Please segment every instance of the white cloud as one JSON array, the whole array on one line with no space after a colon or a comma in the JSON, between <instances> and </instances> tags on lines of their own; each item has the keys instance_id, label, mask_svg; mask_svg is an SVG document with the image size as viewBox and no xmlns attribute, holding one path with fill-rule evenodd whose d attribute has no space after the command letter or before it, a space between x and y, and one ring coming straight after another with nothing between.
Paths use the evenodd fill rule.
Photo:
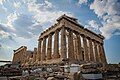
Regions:
<instances>
[{"instance_id":1,"label":"white cloud","mask_svg":"<svg viewBox=\"0 0 120 80\"><path fill-rule=\"evenodd\" d=\"M48 11L41 12L43 11L39 11L34 17L34 19L38 20L36 21L42 24L47 23L45 22L50 22L51 23L55 22L55 20L59 17L64 14L68 14L71 15L69 13L61 11L56 11L52 12Z\"/></svg>"},{"instance_id":2,"label":"white cloud","mask_svg":"<svg viewBox=\"0 0 120 80\"><path fill-rule=\"evenodd\" d=\"M35 22L34 23L34 19L32 17L27 15L22 14L20 15L19 15L17 19L14 21L13 26L15 26L16 31L12 31L19 37L22 37L26 39L29 39L37 35L38 36L42 29L42 27L39 23Z\"/></svg>"},{"instance_id":3,"label":"white cloud","mask_svg":"<svg viewBox=\"0 0 120 80\"><path fill-rule=\"evenodd\" d=\"M106 6L107 0L102 0L104 1L98 0L94 0L94 2L90 5L90 9L93 9L94 11L98 16L99 18L101 16L102 18L102 15L106 13Z\"/></svg>"},{"instance_id":4,"label":"white cloud","mask_svg":"<svg viewBox=\"0 0 120 80\"><path fill-rule=\"evenodd\" d=\"M2 30L0 30L0 37L3 38L7 38L10 34Z\"/></svg>"},{"instance_id":5,"label":"white cloud","mask_svg":"<svg viewBox=\"0 0 120 80\"><path fill-rule=\"evenodd\" d=\"M98 29L102 26L94 20L90 20L87 25L85 25L86 28L98 34L100 34L100 30Z\"/></svg>"},{"instance_id":6,"label":"white cloud","mask_svg":"<svg viewBox=\"0 0 120 80\"><path fill-rule=\"evenodd\" d=\"M103 27L100 28L100 31L102 32L102 36L103 34L106 38L107 39L108 39L114 35L119 35L120 33L119 29L120 31L120 2L117 0L101 0L103 1L98 0L94 0L94 2L90 5L90 9L93 9L96 15L97 14L102 20L103 18L103 22L101 23L103 23ZM118 30L117 32L115 31Z\"/></svg>"},{"instance_id":7,"label":"white cloud","mask_svg":"<svg viewBox=\"0 0 120 80\"><path fill-rule=\"evenodd\" d=\"M38 4L37 6L35 2L30 2L32 3L28 3L28 10L31 12L39 12L39 6Z\"/></svg>"},{"instance_id":8,"label":"white cloud","mask_svg":"<svg viewBox=\"0 0 120 80\"><path fill-rule=\"evenodd\" d=\"M28 3L32 2L36 2L38 0L22 0L25 4Z\"/></svg>"},{"instance_id":9,"label":"white cloud","mask_svg":"<svg viewBox=\"0 0 120 80\"><path fill-rule=\"evenodd\" d=\"M4 1L7 1L5 0L0 0L0 4L3 4Z\"/></svg>"},{"instance_id":10,"label":"white cloud","mask_svg":"<svg viewBox=\"0 0 120 80\"><path fill-rule=\"evenodd\" d=\"M44 3L39 4L41 3L32 2L28 4L28 9L29 11L34 13L33 19L36 21L41 25L46 24L44 23L49 23L53 24L56 20L57 18L64 14L67 14L71 16L72 15L68 12L58 11L54 11L53 8L54 8L53 4L49 2L46 0L44 2Z\"/></svg>"},{"instance_id":11,"label":"white cloud","mask_svg":"<svg viewBox=\"0 0 120 80\"><path fill-rule=\"evenodd\" d=\"M0 49L0 59L3 60L11 60L12 56L12 55L8 53L11 52L12 52L13 48L11 46L5 45L3 44L1 48Z\"/></svg>"},{"instance_id":12,"label":"white cloud","mask_svg":"<svg viewBox=\"0 0 120 80\"><path fill-rule=\"evenodd\" d=\"M7 10L3 5L1 8L0 6L0 11L1 15L3 13L4 15L7 11Z\"/></svg>"},{"instance_id":13,"label":"white cloud","mask_svg":"<svg viewBox=\"0 0 120 80\"><path fill-rule=\"evenodd\" d=\"M21 5L21 3L19 2L14 2L14 6L15 8L19 8Z\"/></svg>"},{"instance_id":14,"label":"white cloud","mask_svg":"<svg viewBox=\"0 0 120 80\"><path fill-rule=\"evenodd\" d=\"M79 0L78 4L88 3L87 2L87 0Z\"/></svg>"},{"instance_id":15,"label":"white cloud","mask_svg":"<svg viewBox=\"0 0 120 80\"><path fill-rule=\"evenodd\" d=\"M7 23L8 28L12 29L10 30L15 30L14 25L13 27L13 22L17 19L18 15L18 14L14 12L14 13L9 14L7 17L8 22Z\"/></svg>"},{"instance_id":16,"label":"white cloud","mask_svg":"<svg viewBox=\"0 0 120 80\"><path fill-rule=\"evenodd\" d=\"M52 3L48 2L50 1L45 0L45 4L46 6L44 7L48 8L52 8L53 7Z\"/></svg>"},{"instance_id":17,"label":"white cloud","mask_svg":"<svg viewBox=\"0 0 120 80\"><path fill-rule=\"evenodd\" d=\"M89 25L94 28L98 29L102 26L95 21L96 20L92 20L88 22Z\"/></svg>"},{"instance_id":18,"label":"white cloud","mask_svg":"<svg viewBox=\"0 0 120 80\"><path fill-rule=\"evenodd\" d=\"M8 8L5 5L5 7L10 10L8 10L8 12L6 16L7 16L7 21L3 24L5 25L4 27L7 31L8 33L13 34L16 36L26 38L26 39L31 38L36 35L40 35L38 34L40 33L42 29L42 25L48 24L47 25L49 26L44 26L44 30L45 29L55 22L57 18L63 14L67 14L71 15L70 13L62 11L58 11L54 10L54 5L50 2L46 0L42 0L44 1L41 3L37 2L37 0L29 0L17 1L19 2L12 0L11 2L8 0L5 4L7 3L11 5L8 6L9 8ZM13 8L9 9L10 8L11 7Z\"/></svg>"},{"instance_id":19,"label":"white cloud","mask_svg":"<svg viewBox=\"0 0 120 80\"><path fill-rule=\"evenodd\" d=\"M18 36L16 37L22 37L26 39L29 39L35 36L36 35L38 35L41 31L42 30L41 26L38 26L40 25L36 23L38 22L34 21L34 18L33 20L32 15L29 15L33 12L28 12L31 13L27 15L27 13L26 15L27 11L26 8L27 10L27 4L28 4L30 3L25 3L25 5L23 2L22 6L20 6L22 2L16 3L16 1L10 2L8 0L9 5L10 4L14 3L12 7L15 7L14 10L15 8L14 12L7 14L7 18L5 23L2 23L2 25L0 25L0 28L4 29L5 31L6 32L13 35L14 37ZM22 8L17 8L19 7L23 7L24 6L25 7L26 6L25 10L26 12L22 13L22 12L19 13L18 11ZM33 30L28 27L34 27L34 30ZM3 33L2 31L1 35ZM9 7L11 7L10 5ZM35 25L36 24L38 25Z\"/></svg>"},{"instance_id":20,"label":"white cloud","mask_svg":"<svg viewBox=\"0 0 120 80\"><path fill-rule=\"evenodd\" d=\"M116 33L113 32L116 31L117 29L120 30L120 16L118 16L118 18L116 19L113 17L113 20L107 22L106 24L104 24L104 26L100 28L101 33L102 32L102 33L108 40L109 38L114 35L120 35L120 31ZM119 20L117 20L119 18ZM114 21L115 20L115 21ZM117 21L116 20L117 20Z\"/></svg>"},{"instance_id":21,"label":"white cloud","mask_svg":"<svg viewBox=\"0 0 120 80\"><path fill-rule=\"evenodd\" d=\"M52 8L50 9L54 8L52 4L53 3L51 3L47 1L44 2L46 3L38 4L37 4L34 2L28 4L28 10L31 12L35 13L35 15L33 17L37 22L41 24L48 23L49 22L53 24L54 21L55 23L55 20L59 17L64 14L67 14L71 16L71 14L67 12L59 11L54 11L49 9Z\"/></svg>"}]
</instances>

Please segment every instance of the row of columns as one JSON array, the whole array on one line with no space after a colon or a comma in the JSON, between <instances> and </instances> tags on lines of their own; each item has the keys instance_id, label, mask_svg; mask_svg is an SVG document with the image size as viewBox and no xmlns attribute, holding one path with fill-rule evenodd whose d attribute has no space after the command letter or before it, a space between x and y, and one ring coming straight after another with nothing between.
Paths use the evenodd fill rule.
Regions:
<instances>
[{"instance_id":1,"label":"row of columns","mask_svg":"<svg viewBox=\"0 0 120 80\"><path fill-rule=\"evenodd\" d=\"M84 60L87 61L94 61L98 62L107 63L105 54L104 50L103 43L101 43L90 38L91 37L86 37L85 35L81 35L83 39L84 55ZM88 41L87 42L87 40L88 40ZM88 43L89 43L89 44L88 45ZM88 46L89 46L89 47L88 48Z\"/></svg>"},{"instance_id":2,"label":"row of columns","mask_svg":"<svg viewBox=\"0 0 120 80\"><path fill-rule=\"evenodd\" d=\"M55 55L52 55L52 37L53 33L49 34L48 37L45 37L43 39L39 39L38 49L37 58L38 61L43 61L47 59L48 60L52 59L52 56L55 58L53 59L62 58L64 59L67 58L67 53L68 53L68 57L70 60L74 60L76 59L80 61L89 61L104 62L106 63L106 59L104 51L103 44L91 39L92 38L89 38L82 34L82 35L76 32L74 32L70 29L65 29L67 28L63 27L59 30L56 30L54 33L54 47L53 52L54 50L53 54ZM61 54L59 54L59 31L61 31L61 41L60 39L61 43ZM66 45L67 41L66 40L66 35L67 37L68 39L68 46ZM46 40L48 38L48 43L46 47ZM83 46L82 48L82 44L81 37L83 40ZM67 31L68 33L68 34L67 36L66 34ZM75 45L74 43L75 40ZM42 48L41 46L42 44ZM89 47L87 46L89 45ZM47 47L47 51L46 50ZM89 44L88 43L89 41ZM67 50L68 48L68 51ZM47 53L47 56L46 54Z\"/></svg>"}]
</instances>

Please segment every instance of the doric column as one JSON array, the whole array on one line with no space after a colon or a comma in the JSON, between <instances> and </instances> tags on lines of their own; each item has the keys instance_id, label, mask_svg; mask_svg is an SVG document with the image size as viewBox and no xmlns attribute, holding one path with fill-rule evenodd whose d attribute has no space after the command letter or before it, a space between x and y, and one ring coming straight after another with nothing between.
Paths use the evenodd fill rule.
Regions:
<instances>
[{"instance_id":1,"label":"doric column","mask_svg":"<svg viewBox=\"0 0 120 80\"><path fill-rule=\"evenodd\" d=\"M41 60L43 60L41 61L46 60L46 38L44 36L43 40L42 51L41 56Z\"/></svg>"},{"instance_id":2,"label":"doric column","mask_svg":"<svg viewBox=\"0 0 120 80\"><path fill-rule=\"evenodd\" d=\"M59 58L59 32L60 31L56 30L54 36L54 58Z\"/></svg>"},{"instance_id":3,"label":"doric column","mask_svg":"<svg viewBox=\"0 0 120 80\"><path fill-rule=\"evenodd\" d=\"M74 36L74 41L73 39L74 47L74 55L76 56L74 56L76 61L77 59L78 61L78 45L76 36Z\"/></svg>"},{"instance_id":4,"label":"doric column","mask_svg":"<svg viewBox=\"0 0 120 80\"><path fill-rule=\"evenodd\" d=\"M105 57L105 52L104 48L103 43L101 44L102 52L103 62L107 64L106 55Z\"/></svg>"},{"instance_id":5,"label":"doric column","mask_svg":"<svg viewBox=\"0 0 120 80\"><path fill-rule=\"evenodd\" d=\"M87 40L85 36L83 34L82 37L83 35L83 40L84 52L84 57L85 61L89 61L88 50L87 44Z\"/></svg>"},{"instance_id":6,"label":"doric column","mask_svg":"<svg viewBox=\"0 0 120 80\"><path fill-rule=\"evenodd\" d=\"M105 54L104 50L103 43L99 43L99 54L100 60L101 62L106 64L107 63Z\"/></svg>"},{"instance_id":7,"label":"doric column","mask_svg":"<svg viewBox=\"0 0 120 80\"><path fill-rule=\"evenodd\" d=\"M61 29L61 56L63 59L67 58L66 51L66 31L64 25Z\"/></svg>"},{"instance_id":8,"label":"doric column","mask_svg":"<svg viewBox=\"0 0 120 80\"><path fill-rule=\"evenodd\" d=\"M42 39L39 39L38 45L37 54L36 61L40 61L41 59L41 45Z\"/></svg>"},{"instance_id":9,"label":"doric column","mask_svg":"<svg viewBox=\"0 0 120 80\"><path fill-rule=\"evenodd\" d=\"M101 56L102 58L102 53L100 43L98 43L99 55L99 61L102 62Z\"/></svg>"},{"instance_id":10,"label":"doric column","mask_svg":"<svg viewBox=\"0 0 120 80\"><path fill-rule=\"evenodd\" d=\"M99 62L98 50L97 46L97 42L95 41L94 40L94 45L95 57L95 61L98 62Z\"/></svg>"},{"instance_id":11,"label":"doric column","mask_svg":"<svg viewBox=\"0 0 120 80\"><path fill-rule=\"evenodd\" d=\"M77 50L78 60L81 61L83 60L82 52L81 43L81 39L80 34L76 34L77 42Z\"/></svg>"},{"instance_id":12,"label":"doric column","mask_svg":"<svg viewBox=\"0 0 120 80\"><path fill-rule=\"evenodd\" d=\"M36 54L37 56L37 48L34 48L33 57L33 62L37 61L36 60L36 56L37 58Z\"/></svg>"},{"instance_id":13,"label":"doric column","mask_svg":"<svg viewBox=\"0 0 120 80\"><path fill-rule=\"evenodd\" d=\"M70 60L74 60L75 59L74 50L73 35L73 34L72 30L68 29L69 34L68 37L68 57Z\"/></svg>"},{"instance_id":14,"label":"doric column","mask_svg":"<svg viewBox=\"0 0 120 80\"><path fill-rule=\"evenodd\" d=\"M92 39L90 38L88 38L89 44L89 52L90 56L89 54L90 58L90 61L94 61L94 55L93 50Z\"/></svg>"},{"instance_id":15,"label":"doric column","mask_svg":"<svg viewBox=\"0 0 120 80\"><path fill-rule=\"evenodd\" d=\"M49 34L48 36L48 40L47 53L47 60L49 60L53 57L51 57L52 49L52 34Z\"/></svg>"}]
</instances>

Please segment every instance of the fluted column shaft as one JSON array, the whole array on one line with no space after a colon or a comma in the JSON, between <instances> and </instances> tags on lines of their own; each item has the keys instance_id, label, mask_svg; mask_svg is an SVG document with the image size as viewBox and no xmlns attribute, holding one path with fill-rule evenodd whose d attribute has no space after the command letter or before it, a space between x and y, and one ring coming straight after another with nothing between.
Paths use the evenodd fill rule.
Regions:
<instances>
[{"instance_id":1,"label":"fluted column shaft","mask_svg":"<svg viewBox=\"0 0 120 80\"><path fill-rule=\"evenodd\" d=\"M99 62L98 50L97 46L97 42L95 41L94 40L94 44L95 56L95 61L98 62Z\"/></svg>"},{"instance_id":2,"label":"fluted column shaft","mask_svg":"<svg viewBox=\"0 0 120 80\"><path fill-rule=\"evenodd\" d=\"M99 50L100 60L101 62L106 64L107 63L105 54L104 50L103 43L99 43Z\"/></svg>"},{"instance_id":3,"label":"fluted column shaft","mask_svg":"<svg viewBox=\"0 0 120 80\"><path fill-rule=\"evenodd\" d=\"M36 61L40 61L41 59L41 44L42 40L40 39L38 43L38 48L37 52Z\"/></svg>"},{"instance_id":4,"label":"fluted column shaft","mask_svg":"<svg viewBox=\"0 0 120 80\"><path fill-rule=\"evenodd\" d=\"M102 56L102 53L100 43L98 43L99 53L99 61L102 62L102 58L101 60Z\"/></svg>"},{"instance_id":5,"label":"fluted column shaft","mask_svg":"<svg viewBox=\"0 0 120 80\"><path fill-rule=\"evenodd\" d=\"M108 64L107 63L105 52L103 44L100 46L102 47L103 59L104 63Z\"/></svg>"},{"instance_id":6,"label":"fluted column shaft","mask_svg":"<svg viewBox=\"0 0 120 80\"><path fill-rule=\"evenodd\" d=\"M37 48L34 48L33 58L33 62L37 61L36 60L36 56L37 58L36 54L37 56Z\"/></svg>"},{"instance_id":7,"label":"fluted column shaft","mask_svg":"<svg viewBox=\"0 0 120 80\"><path fill-rule=\"evenodd\" d=\"M67 58L66 51L66 32L65 27L62 27L61 30L61 56L63 59Z\"/></svg>"},{"instance_id":8,"label":"fluted column shaft","mask_svg":"<svg viewBox=\"0 0 120 80\"><path fill-rule=\"evenodd\" d=\"M41 59L42 61L46 60L46 38L44 36L43 41L42 50Z\"/></svg>"},{"instance_id":9,"label":"fluted column shaft","mask_svg":"<svg viewBox=\"0 0 120 80\"><path fill-rule=\"evenodd\" d=\"M54 58L59 58L59 31L57 30L55 31L54 40Z\"/></svg>"},{"instance_id":10,"label":"fluted column shaft","mask_svg":"<svg viewBox=\"0 0 120 80\"><path fill-rule=\"evenodd\" d=\"M83 59L82 52L81 43L81 39L80 34L76 34L77 40L77 49L78 53L77 51L78 59L80 61L84 60Z\"/></svg>"},{"instance_id":11,"label":"fluted column shaft","mask_svg":"<svg viewBox=\"0 0 120 80\"><path fill-rule=\"evenodd\" d=\"M68 31L69 32L68 39L68 57L70 60L74 60L75 59L74 50L73 35L73 33L69 28Z\"/></svg>"},{"instance_id":12,"label":"fluted column shaft","mask_svg":"<svg viewBox=\"0 0 120 80\"><path fill-rule=\"evenodd\" d=\"M51 59L52 57L51 58L52 48L52 34L49 34L48 36L48 40L47 53L47 60Z\"/></svg>"},{"instance_id":13,"label":"fluted column shaft","mask_svg":"<svg viewBox=\"0 0 120 80\"><path fill-rule=\"evenodd\" d=\"M93 50L92 39L89 38L88 41L89 39L89 49L90 57L90 61L94 61L94 55Z\"/></svg>"},{"instance_id":14,"label":"fluted column shaft","mask_svg":"<svg viewBox=\"0 0 120 80\"><path fill-rule=\"evenodd\" d=\"M73 41L74 43L74 50L75 60L78 60L78 47L77 38L75 37Z\"/></svg>"},{"instance_id":15,"label":"fluted column shaft","mask_svg":"<svg viewBox=\"0 0 120 80\"><path fill-rule=\"evenodd\" d=\"M89 61L88 50L87 44L87 40L85 36L83 34L83 40L84 52L84 57L85 61Z\"/></svg>"}]
</instances>

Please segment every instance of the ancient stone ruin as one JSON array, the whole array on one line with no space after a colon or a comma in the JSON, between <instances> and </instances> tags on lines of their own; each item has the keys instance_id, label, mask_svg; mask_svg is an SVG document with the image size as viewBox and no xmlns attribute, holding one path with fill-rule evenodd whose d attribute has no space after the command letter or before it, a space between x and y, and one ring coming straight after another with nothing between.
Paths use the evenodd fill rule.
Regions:
<instances>
[{"instance_id":1,"label":"ancient stone ruin","mask_svg":"<svg viewBox=\"0 0 120 80\"><path fill-rule=\"evenodd\" d=\"M105 64L107 63L105 54L103 44L104 37L102 35L98 34L95 33L85 28L81 25L78 23L76 18L70 17L64 14L65 15L63 15L57 19L57 23L41 33L38 40L38 48L33 50L35 51L32 53L33 57L32 60L32 64L36 65L49 64L59 64L64 61L66 60L70 62L71 63L77 63L77 64L89 62L99 62ZM32 54L27 54L27 48L24 46L23 46L16 50L14 50L14 55L13 62L16 61L22 62L21 63L21 64L25 64L29 62L31 58L30 55ZM27 56L28 55L30 56Z\"/></svg>"}]
</instances>

